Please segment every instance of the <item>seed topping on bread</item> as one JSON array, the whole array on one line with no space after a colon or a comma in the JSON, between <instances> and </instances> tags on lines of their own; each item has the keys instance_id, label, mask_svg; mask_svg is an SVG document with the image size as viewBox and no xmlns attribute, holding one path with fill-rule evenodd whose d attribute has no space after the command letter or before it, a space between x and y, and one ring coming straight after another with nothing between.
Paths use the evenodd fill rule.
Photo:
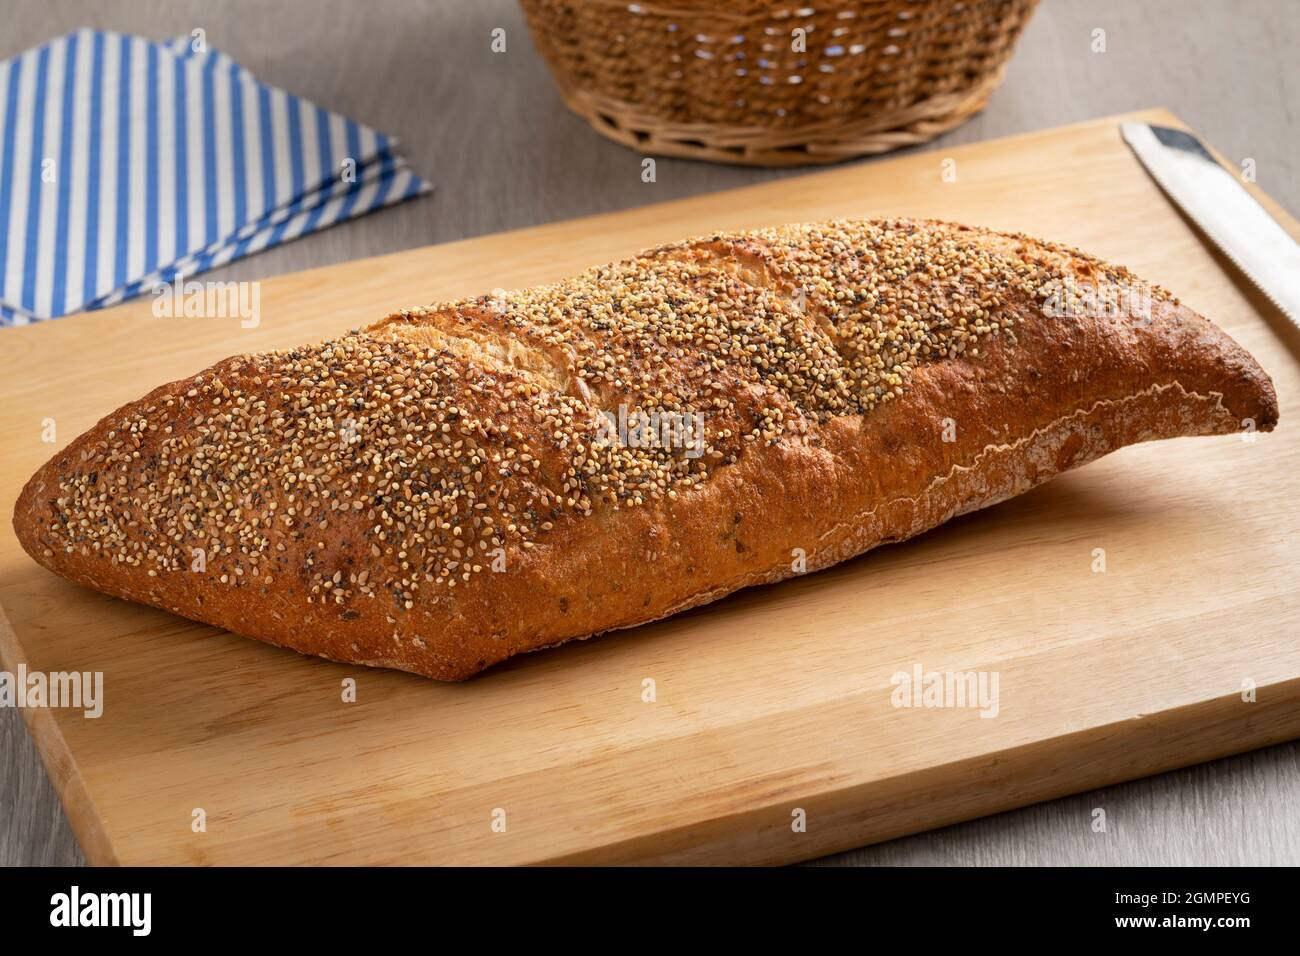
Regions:
<instances>
[{"instance_id":1,"label":"seed topping on bread","mask_svg":"<svg viewBox=\"0 0 1300 956\"><path fill-rule=\"evenodd\" d=\"M373 327L310 347L234 358L135 405L62 476L47 530L59 547L162 573L192 570L197 553L227 585L268 588L279 575L296 575L311 600L346 605L358 596L386 596L397 609L411 608L420 588L453 588L546 540L559 526L597 511L675 499L743 455L748 443L803 439L810 425L838 415L860 415L903 394L917 367L978 353L983 339L1016 334L1008 302L1041 301L1043 289L1065 277L1070 256L1096 267L1103 280L1137 282L1127 273L1076 253L1011 235L999 241L946 224L888 220L791 226L671 244L559 283L401 312ZM680 447L599 439L600 416L623 406L633 422L652 413L702 416L702 444L693 455ZM340 560L360 536L369 541L369 566Z\"/></svg>"}]
</instances>

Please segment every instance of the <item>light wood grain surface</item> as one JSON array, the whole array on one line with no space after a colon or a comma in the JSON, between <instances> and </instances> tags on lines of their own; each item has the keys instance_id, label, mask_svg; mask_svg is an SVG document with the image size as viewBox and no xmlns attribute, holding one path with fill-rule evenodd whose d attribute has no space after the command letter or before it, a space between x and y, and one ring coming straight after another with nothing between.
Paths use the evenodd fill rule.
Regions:
<instances>
[{"instance_id":1,"label":"light wood grain surface","mask_svg":"<svg viewBox=\"0 0 1300 956\"><path fill-rule=\"evenodd\" d=\"M76 25L96 25L162 36L204 26L211 40L265 78L401 137L414 165L440 187L433 197L289 245L229 268L227 274L244 279L593 212L628 207L784 175L662 160L656 184L640 182L638 157L598 138L562 109L511 5L502 3L240 4L55 3L6 10L0 55L7 55ZM1300 31L1294 3L1055 3L1048 1L1028 31L1003 89L984 114L931 149L1160 102L1176 111L1232 159L1255 158L1261 185L1292 210L1299 206L1295 117L1291 116L1298 78L1291 54ZM1296 747L1284 746L847 854L829 862L1127 863L1298 862L1300 853ZM0 715L0 863L75 862L79 856L20 720L7 710ZM493 26L506 26L511 42L506 55L490 54L485 37ZM1112 825L1105 836L1090 832L1091 809L1105 805ZM1090 53L1091 30L1106 28L1108 53Z\"/></svg>"},{"instance_id":2,"label":"light wood grain surface","mask_svg":"<svg viewBox=\"0 0 1300 956\"><path fill-rule=\"evenodd\" d=\"M625 633L516 659L465 685L447 686L391 672L325 664L75 586L5 549L0 573L0 660L44 673L69 666L102 674L113 698L97 721L69 709L25 711L83 849L93 863L789 862L1300 736L1300 648L1292 634L1300 605L1289 570L1299 561L1300 523L1288 492L1300 465L1300 431L1286 428L1251 442L1234 435L1131 447L1004 505L852 562ZM1122 143L1116 117L951 149L957 181L942 182L934 155L925 154L345 263L261 282L262 324L153 319L150 301L10 332L0 367L14 400L0 408L0 512L50 450L39 438L37 414L56 420L65 441L153 381L174 379L224 356L320 339L408 303L455 299L497 284L521 288L684 235L808 218L925 215L1053 237L1131 266L1169 287L1228 331L1273 375L1284 423L1300 413L1299 333L1227 277ZM992 720L965 708L902 710L892 705L891 675L917 667L997 675L1001 689ZM206 833L190 832L193 806L212 815ZM1099 546L1115 565L1102 575L1089 569ZM513 823L499 835L488 824L499 806ZM342 679L357 682L357 704L340 701ZM791 831L794 807L809 815L807 831ZM640 698L647 677L658 685L654 703ZM1241 700L1242 680L1255 682L1257 700ZM1170 126L1170 113L1137 114Z\"/></svg>"}]
</instances>

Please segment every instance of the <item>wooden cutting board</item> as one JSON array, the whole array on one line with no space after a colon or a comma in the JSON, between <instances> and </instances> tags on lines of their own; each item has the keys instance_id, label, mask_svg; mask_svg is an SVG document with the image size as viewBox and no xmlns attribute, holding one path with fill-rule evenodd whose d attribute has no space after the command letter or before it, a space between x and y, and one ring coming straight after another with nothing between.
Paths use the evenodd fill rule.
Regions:
<instances>
[{"instance_id":1,"label":"wooden cutting board","mask_svg":"<svg viewBox=\"0 0 1300 956\"><path fill-rule=\"evenodd\" d=\"M6 669L103 671L104 716L41 708L23 711L89 861L102 864L690 862L775 863L807 858L1300 736L1300 592L1293 580L1300 554L1298 334L1191 231L1121 143L1116 117L1058 130L854 167L729 192L336 266L263 282L260 327L244 331L231 319L154 319L148 301L0 335L0 505L2 524L0 655ZM324 662L80 589L35 566L16 545L8 519L21 484L56 448L41 439L49 417L61 446L119 404L232 353L289 346L358 327L397 307L545 281L659 242L714 230L828 217L935 216L1045 236L1130 266L1226 327L1273 375L1282 404L1281 430L1248 443L1241 436L1163 442L1124 450L1013 501L822 573L742 594L654 625L524 657L462 685ZM920 666L925 672L974 671L998 677L997 716L966 708L893 707L891 675ZM342 702L344 679L356 679L356 703ZM1294 235L1300 226L1256 192ZM956 182L945 182L943 160L955 160ZM1166 112L1138 116L1178 125Z\"/></svg>"}]
</instances>

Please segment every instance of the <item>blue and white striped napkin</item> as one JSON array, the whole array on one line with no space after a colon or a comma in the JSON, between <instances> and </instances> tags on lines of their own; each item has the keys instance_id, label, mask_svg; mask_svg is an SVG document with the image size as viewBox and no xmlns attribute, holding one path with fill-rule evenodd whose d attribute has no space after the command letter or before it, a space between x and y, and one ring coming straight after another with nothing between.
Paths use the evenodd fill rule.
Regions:
<instances>
[{"instance_id":1,"label":"blue and white striped napkin","mask_svg":"<svg viewBox=\"0 0 1300 956\"><path fill-rule=\"evenodd\" d=\"M263 83L222 53L182 38L161 43L115 33L81 30L0 64L0 324L20 324L114 304L181 275L188 277L262 249L431 190L392 150L396 143L380 133Z\"/></svg>"}]
</instances>

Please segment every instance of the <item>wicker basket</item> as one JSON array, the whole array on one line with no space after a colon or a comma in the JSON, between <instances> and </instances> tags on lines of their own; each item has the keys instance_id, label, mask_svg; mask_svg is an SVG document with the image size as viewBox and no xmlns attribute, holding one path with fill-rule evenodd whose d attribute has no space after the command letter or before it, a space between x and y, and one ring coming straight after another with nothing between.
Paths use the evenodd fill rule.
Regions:
<instances>
[{"instance_id":1,"label":"wicker basket","mask_svg":"<svg viewBox=\"0 0 1300 956\"><path fill-rule=\"evenodd\" d=\"M924 142L966 120L981 109L1000 80L1014 43L1038 0L840 0L836 5L814 6L815 0L641 0L521 0L535 43L550 64L566 103L604 135L643 152L764 166L829 163Z\"/></svg>"}]
</instances>

